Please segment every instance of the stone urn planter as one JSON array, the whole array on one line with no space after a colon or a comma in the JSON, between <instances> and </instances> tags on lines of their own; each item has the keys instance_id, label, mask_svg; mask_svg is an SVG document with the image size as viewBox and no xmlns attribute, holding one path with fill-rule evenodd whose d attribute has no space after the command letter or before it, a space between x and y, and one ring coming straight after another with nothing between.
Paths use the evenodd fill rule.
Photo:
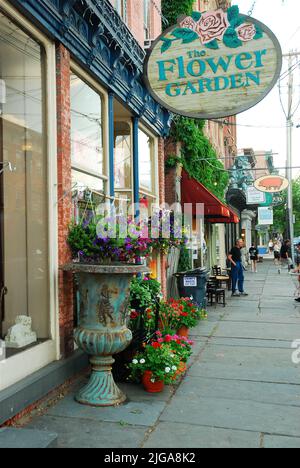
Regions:
<instances>
[{"instance_id":1,"label":"stone urn planter","mask_svg":"<svg viewBox=\"0 0 300 468\"><path fill-rule=\"evenodd\" d=\"M64 271L76 273L80 299L80 307L78 327L75 332L75 339L77 346L89 355L92 371L89 383L75 396L76 400L81 404L100 407L118 405L126 401L126 396L115 384L112 374L113 356L125 350L132 341L132 333L127 327L128 318L130 313L129 305L130 284L134 274L150 272L147 267L139 265L121 264L113 265L94 265L75 263L65 266Z\"/></svg>"}]
</instances>

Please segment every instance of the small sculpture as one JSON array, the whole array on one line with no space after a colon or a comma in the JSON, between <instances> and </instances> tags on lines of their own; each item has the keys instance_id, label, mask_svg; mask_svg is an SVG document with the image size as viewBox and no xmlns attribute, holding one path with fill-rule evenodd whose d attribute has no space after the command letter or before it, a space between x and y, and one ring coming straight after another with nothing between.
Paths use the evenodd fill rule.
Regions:
<instances>
[{"instance_id":1,"label":"small sculpture","mask_svg":"<svg viewBox=\"0 0 300 468\"><path fill-rule=\"evenodd\" d=\"M5 339L6 347L9 348L23 348L33 343L37 342L37 334L32 331L32 318L25 316L17 316L16 318L15 325L10 328L7 335Z\"/></svg>"}]
</instances>

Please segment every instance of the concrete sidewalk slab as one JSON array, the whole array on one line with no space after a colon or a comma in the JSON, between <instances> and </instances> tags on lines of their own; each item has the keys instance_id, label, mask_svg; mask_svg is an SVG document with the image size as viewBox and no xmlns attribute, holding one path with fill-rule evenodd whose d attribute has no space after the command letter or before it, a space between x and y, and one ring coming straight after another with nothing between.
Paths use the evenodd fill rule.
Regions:
<instances>
[{"instance_id":1,"label":"concrete sidewalk slab","mask_svg":"<svg viewBox=\"0 0 300 468\"><path fill-rule=\"evenodd\" d=\"M44 431L35 429L32 430L28 429L20 429L8 427L0 429L0 449L42 449L57 448L57 441L58 437L56 433L51 431L49 432Z\"/></svg>"},{"instance_id":2,"label":"concrete sidewalk slab","mask_svg":"<svg viewBox=\"0 0 300 468\"><path fill-rule=\"evenodd\" d=\"M260 444L260 433L224 429L220 429L212 427L203 427L199 425L193 426L186 423L171 423L161 422L143 446L145 448L174 448L174 440L177 440L176 448L180 449L189 448L220 448L224 449L237 448L259 448Z\"/></svg>"},{"instance_id":3,"label":"concrete sidewalk slab","mask_svg":"<svg viewBox=\"0 0 300 468\"><path fill-rule=\"evenodd\" d=\"M295 437L300 437L300 408L259 403L248 401L231 400L219 398L205 398L199 399L196 412L194 402L187 399L178 398L176 395L172 401L172 405L167 407L161 416L160 421L176 424L182 422L183 418L192 426L202 426L258 432L267 433L271 435L283 435Z\"/></svg>"},{"instance_id":4,"label":"concrete sidewalk slab","mask_svg":"<svg viewBox=\"0 0 300 468\"><path fill-rule=\"evenodd\" d=\"M218 379L214 381L214 386L211 379L200 377L193 377L189 375L181 385L176 394L177 398L193 400L196 406L198 406L198 401L204 397L230 399L228 400L250 401L260 403L300 407L300 386L294 385L243 381Z\"/></svg>"}]
</instances>

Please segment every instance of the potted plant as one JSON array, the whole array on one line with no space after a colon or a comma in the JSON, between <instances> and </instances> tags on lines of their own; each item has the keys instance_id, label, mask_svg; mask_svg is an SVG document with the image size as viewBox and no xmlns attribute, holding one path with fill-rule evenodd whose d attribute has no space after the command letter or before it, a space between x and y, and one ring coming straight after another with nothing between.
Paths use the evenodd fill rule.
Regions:
<instances>
[{"instance_id":1,"label":"potted plant","mask_svg":"<svg viewBox=\"0 0 300 468\"><path fill-rule=\"evenodd\" d=\"M197 326L199 322L207 317L206 313L207 312L197 306L188 298L183 298L178 301L172 301L178 309L178 326L177 333L179 336L188 337L189 335L189 330Z\"/></svg>"},{"instance_id":2,"label":"potted plant","mask_svg":"<svg viewBox=\"0 0 300 468\"><path fill-rule=\"evenodd\" d=\"M158 393L163 391L165 385L172 384L180 366L180 355L175 354L170 343L154 341L154 342L145 346L144 350L140 353L138 353L129 366L132 378L137 379L141 379L146 391L150 393Z\"/></svg>"},{"instance_id":3,"label":"potted plant","mask_svg":"<svg viewBox=\"0 0 300 468\"><path fill-rule=\"evenodd\" d=\"M110 406L120 404L127 398L116 385L111 372L114 361L113 356L126 349L132 340L132 332L127 328L130 314L130 285L134 275L148 273L148 269L141 265L135 263L136 258L148 256L151 250L151 244L149 240L142 237L141 228L130 219L98 216L88 222L84 222L77 225L73 224L70 228L68 240L74 259L73 263L65 266L63 270L76 273L80 300L79 322L75 334L75 340L78 346L90 356L92 371L89 383L77 394L76 399L79 403L94 406Z\"/></svg>"},{"instance_id":4,"label":"potted plant","mask_svg":"<svg viewBox=\"0 0 300 468\"><path fill-rule=\"evenodd\" d=\"M147 276L143 276L134 278L131 283L130 294L130 319L128 327L131 331L133 335L132 342L126 350L116 356L116 361L113 370L113 375L117 381L127 381L129 376L128 365L132 360L136 352L140 351L144 342L149 342L153 337L158 327L158 322L159 304L162 296L161 291L161 286L159 282Z\"/></svg>"}]
</instances>

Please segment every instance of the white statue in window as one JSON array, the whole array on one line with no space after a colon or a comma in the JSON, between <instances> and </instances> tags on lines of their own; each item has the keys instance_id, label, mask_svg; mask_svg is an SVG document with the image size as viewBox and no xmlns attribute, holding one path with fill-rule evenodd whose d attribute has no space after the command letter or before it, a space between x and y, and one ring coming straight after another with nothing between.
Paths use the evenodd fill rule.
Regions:
<instances>
[{"instance_id":1,"label":"white statue in window","mask_svg":"<svg viewBox=\"0 0 300 468\"><path fill-rule=\"evenodd\" d=\"M9 348L23 348L37 342L37 334L32 331L32 318L25 316L17 316L16 318L15 325L10 328L7 335L5 339L6 347Z\"/></svg>"}]
</instances>

